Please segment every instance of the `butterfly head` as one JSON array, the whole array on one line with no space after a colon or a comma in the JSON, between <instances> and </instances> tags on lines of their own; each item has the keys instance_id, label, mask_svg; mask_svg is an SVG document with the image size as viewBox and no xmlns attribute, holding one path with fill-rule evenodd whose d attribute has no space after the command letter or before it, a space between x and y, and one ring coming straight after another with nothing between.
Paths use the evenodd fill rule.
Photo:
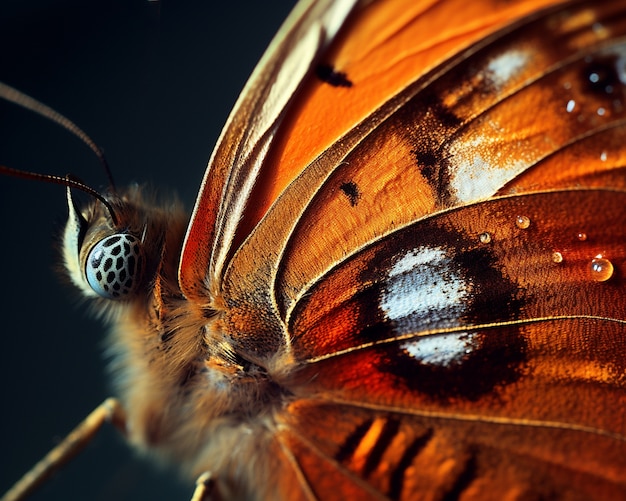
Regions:
<instances>
[{"instance_id":1,"label":"butterfly head","mask_svg":"<svg viewBox=\"0 0 626 501\"><path fill-rule=\"evenodd\" d=\"M65 229L63 243L63 254L65 265L71 280L86 297L100 297L105 299L122 300L133 296L142 280L145 264L144 242L147 227L137 224L136 217L128 217L129 207L125 207L125 197L114 196L110 198L111 206L110 210L97 201L81 211L72 195L71 189L67 187L67 194L69 217Z\"/></svg>"},{"instance_id":2,"label":"butterfly head","mask_svg":"<svg viewBox=\"0 0 626 501\"><path fill-rule=\"evenodd\" d=\"M86 279L91 288L100 296L109 299L116 299L125 297L133 293L140 278L143 266L142 243L140 239L130 233L115 233L100 240L91 248L86 260L85 271Z\"/></svg>"}]
</instances>

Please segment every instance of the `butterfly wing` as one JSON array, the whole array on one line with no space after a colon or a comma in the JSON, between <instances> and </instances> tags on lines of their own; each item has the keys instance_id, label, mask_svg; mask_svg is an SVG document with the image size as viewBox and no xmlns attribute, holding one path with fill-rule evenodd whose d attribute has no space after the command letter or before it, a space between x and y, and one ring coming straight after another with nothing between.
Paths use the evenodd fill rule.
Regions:
<instances>
[{"instance_id":1,"label":"butterfly wing","mask_svg":"<svg viewBox=\"0 0 626 501\"><path fill-rule=\"evenodd\" d=\"M288 430L284 442L298 453L298 461L316 491L317 477L310 456L339 465L344 477L364 479L378 491L394 499L415 499L418 493L463 494L478 499L502 499L516 492L523 498L531 494L552 497L577 494L583 499L622 499L626 494L626 428L622 415L625 400L625 305L623 277L607 279L590 265L600 249L618 269L626 263L623 235L625 193L600 190L571 190L500 198L453 210L410 225L374 242L329 272L299 300L289 319L293 356L303 364L292 385L312 397L295 402L282 417ZM525 229L515 222L519 212L528 216L532 224ZM576 237L581 227L596 229L583 241ZM562 250L562 260L554 259L555 248ZM320 489L318 496L324 500L328 493ZM487 243L479 237L487 233L491 238ZM335 431L331 438L325 436L329 427Z\"/></svg>"},{"instance_id":2,"label":"butterfly wing","mask_svg":"<svg viewBox=\"0 0 626 501\"><path fill-rule=\"evenodd\" d=\"M179 274L181 287L188 297L206 301L201 297L208 292L204 285L207 277L212 278L213 293L217 294L225 259L232 248L242 216L264 160L288 105L319 53L326 48L353 7L355 1L342 1L301 2L286 21L255 70L230 115L211 158L200 190L184 245Z\"/></svg>"},{"instance_id":3,"label":"butterfly wing","mask_svg":"<svg viewBox=\"0 0 626 501\"><path fill-rule=\"evenodd\" d=\"M186 295L201 301L206 292L203 282L210 276L212 293L218 296L225 263L247 236L290 182L321 153L399 91L459 49L468 46L509 22L553 1L549 0L527 0L503 7L497 0L455 6L445 2L414 2L404 3L358 2L345 0L341 2L301 2L283 26L250 79L234 108L212 156L196 202L180 265L180 283ZM337 40L338 30L349 14L353 27ZM405 46L414 45L409 52L397 54L397 45ZM432 36L419 36L415 45L415 34L432 32ZM353 86L350 77L360 84Z\"/></svg>"},{"instance_id":4,"label":"butterfly wing","mask_svg":"<svg viewBox=\"0 0 626 501\"><path fill-rule=\"evenodd\" d=\"M362 496L414 499L418 492L428 498L579 497L626 497L625 367L624 230L625 217L624 133L624 6L614 2L579 3L545 9L539 2L485 3L468 13L466 3L448 1L426 4L402 1L359 5L328 50L307 59L318 62L317 73L292 87L285 111L274 107L258 132L251 104L240 104L227 126L200 193L181 263L182 288L189 298L210 282L209 304L218 297L224 312L223 326L239 354L264 366L272 378L292 396L275 413L277 453L296 474L304 496L324 498ZM257 103L282 72L275 61L269 80L253 79L240 103Z\"/></svg>"}]
</instances>

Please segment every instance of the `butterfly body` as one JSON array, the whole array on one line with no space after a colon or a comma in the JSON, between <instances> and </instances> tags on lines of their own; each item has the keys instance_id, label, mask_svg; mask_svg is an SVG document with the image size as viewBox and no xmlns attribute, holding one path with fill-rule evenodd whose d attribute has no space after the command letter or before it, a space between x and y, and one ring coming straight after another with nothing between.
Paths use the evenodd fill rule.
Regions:
<instances>
[{"instance_id":1,"label":"butterfly body","mask_svg":"<svg viewBox=\"0 0 626 501\"><path fill-rule=\"evenodd\" d=\"M72 282L91 298L110 323L117 389L128 415L128 437L133 444L177 464L190 477L209 472L221 497L276 499L626 499L626 281L625 64L626 6L621 2L398 2L315 2L300 5L254 73L227 124L209 164L191 219L177 204L156 203L136 189L108 194L116 222L99 202L80 209L69 195L70 219L64 236L64 260ZM122 296L108 301L90 287L86 269L98 241L120 234L141 245L135 281Z\"/></svg>"}]
</instances>

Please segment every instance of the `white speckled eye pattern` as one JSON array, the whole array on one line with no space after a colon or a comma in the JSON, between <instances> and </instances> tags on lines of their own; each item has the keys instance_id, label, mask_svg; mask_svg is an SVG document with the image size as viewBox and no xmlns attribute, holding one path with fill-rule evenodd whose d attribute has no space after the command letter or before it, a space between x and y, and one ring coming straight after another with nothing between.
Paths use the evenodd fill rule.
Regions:
<instances>
[{"instance_id":1,"label":"white speckled eye pattern","mask_svg":"<svg viewBox=\"0 0 626 501\"><path fill-rule=\"evenodd\" d=\"M88 283L97 294L103 298L112 299L124 297L133 291L138 281L141 268L141 244L138 238L130 234L116 234L105 238L97 243L90 252L86 266L86 275Z\"/></svg>"}]
</instances>

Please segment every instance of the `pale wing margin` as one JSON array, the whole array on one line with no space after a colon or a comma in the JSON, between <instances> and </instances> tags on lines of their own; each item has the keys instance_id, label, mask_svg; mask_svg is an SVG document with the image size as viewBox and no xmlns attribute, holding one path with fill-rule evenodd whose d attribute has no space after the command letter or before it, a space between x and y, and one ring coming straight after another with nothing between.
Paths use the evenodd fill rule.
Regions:
<instances>
[{"instance_id":1,"label":"pale wing margin","mask_svg":"<svg viewBox=\"0 0 626 501\"><path fill-rule=\"evenodd\" d=\"M281 28L250 77L235 105L218 140L217 145L209 161L195 205L183 248L185 248L196 216L206 190L215 190L216 186L209 186L211 179L224 179L221 191L221 200L215 223L215 238L211 244L211 256L208 276L215 288L220 281L225 261L229 253L238 224L242 217L249 196L287 106L294 96L318 56L331 42L356 4L357 0L331 0L315 1L307 0L298 3Z\"/></svg>"}]
</instances>

